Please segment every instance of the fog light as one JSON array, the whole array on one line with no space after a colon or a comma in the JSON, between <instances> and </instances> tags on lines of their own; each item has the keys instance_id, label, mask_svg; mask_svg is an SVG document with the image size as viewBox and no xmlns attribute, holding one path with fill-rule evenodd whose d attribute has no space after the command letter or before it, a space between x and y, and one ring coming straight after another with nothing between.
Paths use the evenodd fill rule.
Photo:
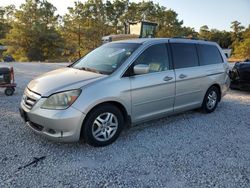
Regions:
<instances>
[{"instance_id":1,"label":"fog light","mask_svg":"<svg viewBox=\"0 0 250 188\"><path fill-rule=\"evenodd\" d=\"M48 129L47 132L51 134L55 134L57 132L53 129Z\"/></svg>"}]
</instances>

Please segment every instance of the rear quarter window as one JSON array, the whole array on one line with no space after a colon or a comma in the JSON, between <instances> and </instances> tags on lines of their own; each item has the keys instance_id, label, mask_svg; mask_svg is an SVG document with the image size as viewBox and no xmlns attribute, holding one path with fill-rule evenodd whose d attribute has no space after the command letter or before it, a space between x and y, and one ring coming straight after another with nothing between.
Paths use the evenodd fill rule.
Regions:
<instances>
[{"instance_id":1,"label":"rear quarter window","mask_svg":"<svg viewBox=\"0 0 250 188\"><path fill-rule=\"evenodd\" d=\"M218 64L223 62L223 60L218 48L216 46L212 45L199 44L198 47L198 51L200 63L200 65L207 65L214 64Z\"/></svg>"}]
</instances>

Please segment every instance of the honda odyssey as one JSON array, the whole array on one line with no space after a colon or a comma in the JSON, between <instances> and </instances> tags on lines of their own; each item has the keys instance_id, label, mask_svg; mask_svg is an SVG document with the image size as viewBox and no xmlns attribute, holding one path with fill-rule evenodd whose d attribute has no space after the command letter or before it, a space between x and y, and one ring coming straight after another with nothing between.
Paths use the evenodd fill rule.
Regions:
<instances>
[{"instance_id":1,"label":"honda odyssey","mask_svg":"<svg viewBox=\"0 0 250 188\"><path fill-rule=\"evenodd\" d=\"M67 67L43 74L30 82L25 90L21 103L20 112L27 125L37 133L58 141L76 141L82 138L89 144L93 146L105 146L115 141L126 126L132 126L150 120L193 109L200 108L206 113L210 113L214 111L229 87L230 81L228 75L229 67L224 54L217 43L200 40L194 40L178 38L165 38L163 39L139 39L113 42L102 45L74 63Z\"/></svg>"}]
</instances>

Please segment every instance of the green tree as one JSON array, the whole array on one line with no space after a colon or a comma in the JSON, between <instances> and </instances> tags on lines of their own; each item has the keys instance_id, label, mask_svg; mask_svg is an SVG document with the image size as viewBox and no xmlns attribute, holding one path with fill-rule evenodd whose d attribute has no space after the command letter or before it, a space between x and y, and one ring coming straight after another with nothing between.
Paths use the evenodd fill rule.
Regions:
<instances>
[{"instance_id":1,"label":"green tree","mask_svg":"<svg viewBox=\"0 0 250 188\"><path fill-rule=\"evenodd\" d=\"M179 15L174 11L172 10L153 2L154 1L144 1L136 3L134 2L130 2L127 0L116 0L112 3L111 1L107 1L106 9L107 9L108 20L115 20L114 26L118 25L121 27L117 30L120 32L122 31L122 24L120 23L125 23L131 21L137 21L146 20L158 23L158 29L157 36L162 37L171 37L175 36L190 35L195 36L198 34L192 28L182 27L183 21L179 21L177 17ZM114 8L118 6L120 8Z\"/></svg>"},{"instance_id":2,"label":"green tree","mask_svg":"<svg viewBox=\"0 0 250 188\"><path fill-rule=\"evenodd\" d=\"M100 45L102 36L121 33L125 33L124 27L128 21L132 21L149 20L158 23L158 29L157 36L162 37L187 36L192 37L197 37L197 34L193 28L186 27L182 27L184 21L179 21L177 17L178 15L176 12L158 4L156 4L151 1L144 1L136 3L128 0L120 0L108 1L104 4L99 0L89 0L85 2L76 2L74 6L68 9L69 10L67 14L63 16L63 23L60 30L63 38L65 41L64 57L70 60L78 58L87 53L94 48Z\"/></svg>"},{"instance_id":3,"label":"green tree","mask_svg":"<svg viewBox=\"0 0 250 188\"><path fill-rule=\"evenodd\" d=\"M216 42L223 48L227 48L231 47L232 43L231 38L231 33L229 32L224 31L220 31L216 29L211 29L210 34L209 40L212 41Z\"/></svg>"},{"instance_id":4,"label":"green tree","mask_svg":"<svg viewBox=\"0 0 250 188\"><path fill-rule=\"evenodd\" d=\"M238 42L233 53L233 56L237 58L244 59L250 59L250 24L247 29L242 33L242 41Z\"/></svg>"},{"instance_id":5,"label":"green tree","mask_svg":"<svg viewBox=\"0 0 250 188\"><path fill-rule=\"evenodd\" d=\"M214 41L218 43L224 48L232 47L239 56L247 56L249 43L248 29L244 32L244 28L238 20L231 23L232 32L222 31L214 29L210 29L205 25L201 27L198 34L193 28L183 26L183 21L178 19L178 14L174 11L151 1L131 2L128 0L109 0L105 1L99 0L76 1L73 7L69 7L67 13L61 17L55 14L56 8L46 0L26 0L17 11L14 6L0 7L0 40L4 45L8 45L8 51L16 60L35 61L54 60L64 58L71 61L76 59L84 55L101 44L101 38L106 35L124 33L126 24L131 21L139 21L146 20L158 23L158 28L156 34L159 37L169 37L182 36L199 38Z\"/></svg>"},{"instance_id":6,"label":"green tree","mask_svg":"<svg viewBox=\"0 0 250 188\"><path fill-rule=\"evenodd\" d=\"M15 6L14 5L10 5L5 7L0 7L0 40L4 38L11 28L11 23L13 20L13 15L15 10Z\"/></svg>"},{"instance_id":7,"label":"green tree","mask_svg":"<svg viewBox=\"0 0 250 188\"><path fill-rule=\"evenodd\" d=\"M227 48L231 47L232 43L231 37L231 33L226 31L220 31L216 29L211 29L210 31L207 25L205 25L200 28L200 29L198 37L201 39L203 39L216 42L223 48Z\"/></svg>"},{"instance_id":8,"label":"green tree","mask_svg":"<svg viewBox=\"0 0 250 188\"><path fill-rule=\"evenodd\" d=\"M105 8L107 19L108 24L109 24L114 27L114 33L122 33L125 19L124 21L124 16L128 8L129 1L127 0L114 0L113 2L109 1L106 2L106 6Z\"/></svg>"},{"instance_id":9,"label":"green tree","mask_svg":"<svg viewBox=\"0 0 250 188\"><path fill-rule=\"evenodd\" d=\"M138 14L138 4L134 2L129 2L125 10L124 9L124 14L119 18L121 18L121 22L136 21L140 20Z\"/></svg>"},{"instance_id":10,"label":"green tree","mask_svg":"<svg viewBox=\"0 0 250 188\"><path fill-rule=\"evenodd\" d=\"M12 23L12 28L6 36L6 38L4 41L8 46L8 53L12 54L16 60L34 61L41 61L50 60L56 58L61 55L61 51L60 46L62 46L62 40L56 28L58 16L55 15L56 8L50 3L45 0L26 0L26 2L20 6L20 9L15 11L14 17L16 17Z\"/></svg>"},{"instance_id":11,"label":"green tree","mask_svg":"<svg viewBox=\"0 0 250 188\"><path fill-rule=\"evenodd\" d=\"M63 16L63 24L61 28L61 32L62 36L65 41L65 45L64 54L63 54L67 59L72 60L79 58L87 53L101 44L101 40L102 36L109 34L113 31L111 26L107 24L105 12L105 7L101 0L89 0L84 3L80 2L75 2L74 7L68 8L68 13Z\"/></svg>"},{"instance_id":12,"label":"green tree","mask_svg":"<svg viewBox=\"0 0 250 188\"><path fill-rule=\"evenodd\" d=\"M240 22L236 21L232 21L234 22L231 22L231 29L233 30L232 35L232 40L237 43L238 41L239 43L242 39L242 31L244 30L244 26L242 26Z\"/></svg>"},{"instance_id":13,"label":"green tree","mask_svg":"<svg viewBox=\"0 0 250 188\"><path fill-rule=\"evenodd\" d=\"M237 56L235 52L236 48L239 46L243 39L243 36L242 36L244 28L241 24L241 23L237 21L233 21L232 23L231 21L231 28L233 31L231 33L231 38L233 42L232 43L232 47L231 45L233 52L232 50L233 56Z\"/></svg>"},{"instance_id":14,"label":"green tree","mask_svg":"<svg viewBox=\"0 0 250 188\"><path fill-rule=\"evenodd\" d=\"M175 11L168 9L170 10L165 10L164 11L165 7L162 12L159 13L160 17L159 19L158 17L159 25L159 30L157 34L157 36L162 37L170 37L183 36L184 32L182 31L184 31L182 27L183 21L179 21L177 17L178 15Z\"/></svg>"},{"instance_id":15,"label":"green tree","mask_svg":"<svg viewBox=\"0 0 250 188\"><path fill-rule=\"evenodd\" d=\"M182 27L180 30L180 34L178 35L184 37L189 38L198 38L198 32L195 31L194 28L188 27L184 27L186 26Z\"/></svg>"}]
</instances>

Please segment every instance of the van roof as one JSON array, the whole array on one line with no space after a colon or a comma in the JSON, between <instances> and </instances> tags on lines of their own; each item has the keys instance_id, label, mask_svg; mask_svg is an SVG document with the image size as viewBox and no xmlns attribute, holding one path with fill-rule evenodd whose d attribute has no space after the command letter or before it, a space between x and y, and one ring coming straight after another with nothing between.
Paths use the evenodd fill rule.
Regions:
<instances>
[{"instance_id":1,"label":"van roof","mask_svg":"<svg viewBox=\"0 0 250 188\"><path fill-rule=\"evenodd\" d=\"M173 42L173 43L175 42L180 43L178 42L185 43L194 43L198 44L196 43L203 44L217 44L217 43L209 41L193 39L181 38L140 38L136 39L132 39L126 40L116 41L113 43L135 43L142 44L149 43L153 43L157 41L168 42Z\"/></svg>"}]
</instances>

